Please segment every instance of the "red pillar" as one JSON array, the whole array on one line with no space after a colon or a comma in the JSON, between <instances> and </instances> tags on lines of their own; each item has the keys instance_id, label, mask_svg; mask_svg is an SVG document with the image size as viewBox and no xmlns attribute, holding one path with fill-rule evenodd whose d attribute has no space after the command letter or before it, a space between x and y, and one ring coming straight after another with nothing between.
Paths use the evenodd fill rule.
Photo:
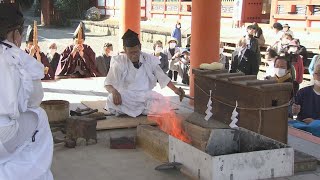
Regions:
<instances>
[{"instance_id":1,"label":"red pillar","mask_svg":"<svg viewBox=\"0 0 320 180\"><path fill-rule=\"evenodd\" d=\"M306 30L308 30L311 26L312 21L308 18L310 18L310 16L312 16L314 10L312 5L307 5L307 12L306 16L307 14L306 25Z\"/></svg>"},{"instance_id":2,"label":"red pillar","mask_svg":"<svg viewBox=\"0 0 320 180\"><path fill-rule=\"evenodd\" d=\"M274 18L274 15L277 15L278 9L278 0L272 0L271 2L271 6L270 19L270 23L271 27L276 21L277 23L277 19Z\"/></svg>"},{"instance_id":3,"label":"red pillar","mask_svg":"<svg viewBox=\"0 0 320 180\"><path fill-rule=\"evenodd\" d=\"M121 13L120 17L119 34L120 39L121 39L122 35L129 29L133 30L134 31L139 34L140 34L140 22L141 14L140 16L141 10L140 0L121 0L121 5L120 9ZM120 40L121 44L122 44L122 40Z\"/></svg>"},{"instance_id":4,"label":"red pillar","mask_svg":"<svg viewBox=\"0 0 320 180\"><path fill-rule=\"evenodd\" d=\"M192 16L191 33L192 37L191 42L191 68L199 68L200 64L205 63L219 62L220 29L221 11L221 0L193 0L192 3ZM191 72L190 83L190 95L194 97L194 76Z\"/></svg>"}]
</instances>

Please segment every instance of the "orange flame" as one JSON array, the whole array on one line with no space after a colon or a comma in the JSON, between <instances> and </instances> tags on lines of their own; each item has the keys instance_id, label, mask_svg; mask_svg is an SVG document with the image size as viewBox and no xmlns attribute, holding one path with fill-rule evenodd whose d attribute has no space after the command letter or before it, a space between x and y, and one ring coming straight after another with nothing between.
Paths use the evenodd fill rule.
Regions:
<instances>
[{"instance_id":1,"label":"orange flame","mask_svg":"<svg viewBox=\"0 0 320 180\"><path fill-rule=\"evenodd\" d=\"M182 141L187 143L191 143L191 140L187 134L182 127L182 119L178 117L176 113L172 110L170 110L170 105L168 100L165 100L165 102L159 103L152 103L152 112L156 114L148 115L148 119L156 122L161 130L170 135Z\"/></svg>"}]
</instances>

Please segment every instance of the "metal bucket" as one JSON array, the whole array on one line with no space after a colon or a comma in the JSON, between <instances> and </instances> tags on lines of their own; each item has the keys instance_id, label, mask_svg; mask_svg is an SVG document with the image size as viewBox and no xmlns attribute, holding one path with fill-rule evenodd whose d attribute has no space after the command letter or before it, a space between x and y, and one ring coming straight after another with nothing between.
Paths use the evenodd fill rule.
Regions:
<instances>
[{"instance_id":1,"label":"metal bucket","mask_svg":"<svg viewBox=\"0 0 320 180\"><path fill-rule=\"evenodd\" d=\"M65 121L69 116L69 103L68 101L60 100L51 100L47 101L43 101L40 106L45 110L48 116L49 123L57 123Z\"/></svg>"}]
</instances>

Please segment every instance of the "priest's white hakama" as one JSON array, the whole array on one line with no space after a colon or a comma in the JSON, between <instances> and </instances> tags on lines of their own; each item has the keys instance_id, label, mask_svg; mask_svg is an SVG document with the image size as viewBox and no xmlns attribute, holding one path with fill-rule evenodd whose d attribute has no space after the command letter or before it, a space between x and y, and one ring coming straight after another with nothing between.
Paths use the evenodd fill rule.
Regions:
<instances>
[{"instance_id":1,"label":"priest's white hakama","mask_svg":"<svg viewBox=\"0 0 320 180\"><path fill-rule=\"evenodd\" d=\"M162 88L166 87L170 81L170 79L163 71L159 66L160 60L152 55L145 53L141 52L139 62L139 69L135 68L132 62L128 59L127 55L122 55L116 56L112 58L111 63L110 69L105 81L105 85L111 85L120 93L122 101L122 105L114 105L113 98L112 94L109 94L106 105L106 109L110 112L117 115L120 114L126 114L132 117L136 117L142 114L146 115L152 113L156 113L160 108L166 104L162 95L152 90L158 82ZM165 109L169 109L167 106Z\"/></svg>"}]
</instances>

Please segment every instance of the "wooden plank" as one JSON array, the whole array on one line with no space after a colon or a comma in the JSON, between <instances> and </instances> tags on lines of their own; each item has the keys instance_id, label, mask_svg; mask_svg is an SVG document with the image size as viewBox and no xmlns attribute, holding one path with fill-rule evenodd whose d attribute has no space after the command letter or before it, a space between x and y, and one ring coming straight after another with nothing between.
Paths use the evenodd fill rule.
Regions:
<instances>
[{"instance_id":1,"label":"wooden plank","mask_svg":"<svg viewBox=\"0 0 320 180\"><path fill-rule=\"evenodd\" d=\"M97 130L102 130L119 129L130 128L134 128L140 125L157 125L157 123L151 120L150 119L149 121L147 116L141 116L134 118L127 116L122 116L118 117L114 116L107 116L107 119L105 120L99 120L97 123Z\"/></svg>"},{"instance_id":2,"label":"wooden plank","mask_svg":"<svg viewBox=\"0 0 320 180\"><path fill-rule=\"evenodd\" d=\"M138 126L139 125L156 125L155 121L148 120L148 116L141 116L134 118L125 115L117 117L115 116L107 116L106 120L101 120L97 121L97 130L102 130L117 129L130 128L134 128ZM106 103L107 102L103 100L101 101L82 101L81 103L86 106L93 109L98 109L98 113L99 112L106 114L109 114L107 110L104 109Z\"/></svg>"},{"instance_id":3,"label":"wooden plank","mask_svg":"<svg viewBox=\"0 0 320 180\"><path fill-rule=\"evenodd\" d=\"M151 126L143 125L142 125L137 127L137 142L138 146L144 149L147 153L151 155L155 158L163 162L167 162L168 161L169 147L169 135L165 133L158 128L156 128Z\"/></svg>"}]
</instances>

